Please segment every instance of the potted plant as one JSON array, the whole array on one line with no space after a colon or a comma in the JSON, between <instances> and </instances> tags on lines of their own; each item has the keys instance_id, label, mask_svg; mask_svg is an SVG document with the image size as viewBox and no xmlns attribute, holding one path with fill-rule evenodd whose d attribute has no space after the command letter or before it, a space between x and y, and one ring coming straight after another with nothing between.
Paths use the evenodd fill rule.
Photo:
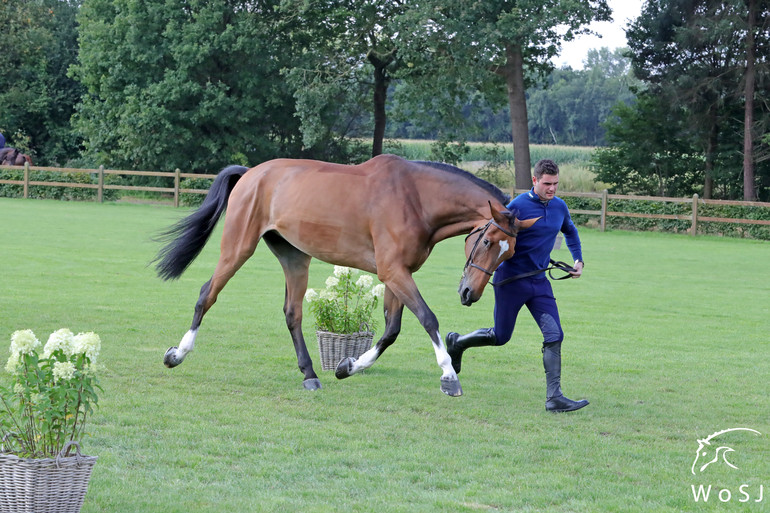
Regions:
<instances>
[{"instance_id":1,"label":"potted plant","mask_svg":"<svg viewBox=\"0 0 770 513\"><path fill-rule=\"evenodd\" d=\"M5 379L0 386L0 428L2 432L2 445L0 449L0 511L75 513L80 511L96 457L81 455L79 444L85 432L85 425L98 401L97 392L96 361L101 348L101 341L98 335L92 332L75 335L68 329L60 329L51 334L44 347L31 330L15 331L11 337L10 356L5 367L11 383L8 387Z\"/></svg>"},{"instance_id":2,"label":"potted plant","mask_svg":"<svg viewBox=\"0 0 770 513\"><path fill-rule=\"evenodd\" d=\"M347 357L357 358L372 346L374 324L372 314L384 292L384 284L375 285L372 275L347 267L335 266L333 274L326 279L326 288L321 290L308 289L305 298L309 305L310 310L314 314L323 370L333 370L341 360Z\"/></svg>"}]
</instances>

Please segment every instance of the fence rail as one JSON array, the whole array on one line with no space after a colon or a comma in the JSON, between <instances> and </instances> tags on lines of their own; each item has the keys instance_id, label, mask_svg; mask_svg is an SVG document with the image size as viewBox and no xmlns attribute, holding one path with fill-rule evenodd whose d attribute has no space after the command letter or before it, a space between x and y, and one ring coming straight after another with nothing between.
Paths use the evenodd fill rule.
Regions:
<instances>
[{"instance_id":1,"label":"fence rail","mask_svg":"<svg viewBox=\"0 0 770 513\"><path fill-rule=\"evenodd\" d=\"M30 166L26 164L22 166L4 166L3 169L23 170L23 180L0 179L0 184L23 185L23 198L29 198L29 186L41 186L95 189L97 193L97 202L104 202L104 190L120 190L150 192L173 194L174 207L179 207L180 194L208 194L208 189L181 188L181 180L185 178L214 179L216 175L206 174L182 173L178 168L173 172L113 170L104 169L103 165L96 169L85 169ZM697 235L698 223L703 222L730 223L749 225L759 225L770 226L770 220L718 217L698 215L699 205L716 205L770 208L770 202L756 202L702 199L696 194L689 198L677 198L646 196L634 196L610 194L605 189L602 193L588 192L563 192L558 194L563 197L593 198L601 201L600 210L571 209L571 214L579 214L599 217L599 228L605 231L608 217L644 218L651 219L689 221L691 225L688 231L693 235ZM668 214L608 211L609 200L644 201L691 204L690 214ZM173 179L173 187L141 186L118 185L105 183L105 175L143 176L150 177L164 177ZM96 175L98 183L57 182L30 180L30 171L39 171L65 173L76 173ZM526 192L528 189L513 189L515 194Z\"/></svg>"},{"instance_id":2,"label":"fence rail","mask_svg":"<svg viewBox=\"0 0 770 513\"><path fill-rule=\"evenodd\" d=\"M606 230L607 217L619 217L690 221L691 225L688 231L692 236L697 235L698 226L700 222L734 223L738 224L770 226L770 220L717 217L699 215L698 210L699 205L742 206L770 208L770 202L757 202L726 200L701 199L697 193L690 198L678 198L647 196L640 196L609 194L606 189L601 193L569 192L559 192L560 197L570 197L591 198L601 200L601 209L595 210L569 209L572 214L594 215L599 217L599 226L602 232ZM691 212L687 214L668 214L646 213L612 211L608 210L609 200L636 201L649 201L667 203L676 203L691 204ZM514 189L515 194L525 192L529 189Z\"/></svg>"},{"instance_id":3,"label":"fence rail","mask_svg":"<svg viewBox=\"0 0 770 513\"><path fill-rule=\"evenodd\" d=\"M88 169L32 166L26 164L22 166L4 166L4 169L23 170L23 180L12 180L0 179L0 184L23 185L23 198L29 198L29 186L44 186L93 189L97 190L97 202L103 202L105 190L120 190L165 193L173 194L175 207L179 207L179 198L181 193L198 194L208 194L208 189L200 189L180 188L181 179L190 178L214 179L216 175L206 174L182 173L178 168L173 172L147 171L112 170L104 169L103 165L96 169ZM173 178L174 187L141 186L110 184L105 183L104 175L117 175ZM58 182L46 181L36 181L30 179L30 171L39 171L75 174L97 175L97 183Z\"/></svg>"}]
</instances>

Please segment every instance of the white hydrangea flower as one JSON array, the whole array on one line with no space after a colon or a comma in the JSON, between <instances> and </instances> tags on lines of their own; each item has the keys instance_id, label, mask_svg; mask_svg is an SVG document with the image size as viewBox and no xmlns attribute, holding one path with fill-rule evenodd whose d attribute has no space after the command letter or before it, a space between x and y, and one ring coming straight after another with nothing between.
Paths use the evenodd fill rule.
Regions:
<instances>
[{"instance_id":1,"label":"white hydrangea flower","mask_svg":"<svg viewBox=\"0 0 770 513\"><path fill-rule=\"evenodd\" d=\"M310 303L311 303L318 299L319 295L315 290L311 288L306 291L305 296L305 300Z\"/></svg>"},{"instance_id":2,"label":"white hydrangea flower","mask_svg":"<svg viewBox=\"0 0 770 513\"><path fill-rule=\"evenodd\" d=\"M18 372L18 368L21 363L20 353L12 353L8 360L6 364L5 369L9 374L16 375Z\"/></svg>"},{"instance_id":3,"label":"white hydrangea flower","mask_svg":"<svg viewBox=\"0 0 770 513\"><path fill-rule=\"evenodd\" d=\"M45 358L49 358L56 350L62 350L67 357L71 356L74 352L74 335L68 328L62 328L52 333L45 345L42 357Z\"/></svg>"},{"instance_id":4,"label":"white hydrangea flower","mask_svg":"<svg viewBox=\"0 0 770 513\"><path fill-rule=\"evenodd\" d=\"M349 267L339 266L334 266L334 276L338 278L341 278L348 275L350 273L350 269Z\"/></svg>"},{"instance_id":5,"label":"white hydrangea flower","mask_svg":"<svg viewBox=\"0 0 770 513\"><path fill-rule=\"evenodd\" d=\"M385 289L385 285L383 284L379 284L375 286L374 286L372 290L373 295L379 298L382 298L384 294Z\"/></svg>"},{"instance_id":6,"label":"white hydrangea flower","mask_svg":"<svg viewBox=\"0 0 770 513\"><path fill-rule=\"evenodd\" d=\"M371 287L373 283L373 279L371 275L365 274L359 277L356 283L356 286L362 288L367 289Z\"/></svg>"},{"instance_id":7,"label":"white hydrangea flower","mask_svg":"<svg viewBox=\"0 0 770 513\"><path fill-rule=\"evenodd\" d=\"M11 343L10 350L12 354L31 354L39 348L41 344L40 342L31 330L28 329L24 330L19 330L14 332L11 337Z\"/></svg>"},{"instance_id":8,"label":"white hydrangea flower","mask_svg":"<svg viewBox=\"0 0 770 513\"><path fill-rule=\"evenodd\" d=\"M339 284L339 280L338 278L333 276L329 276L325 281L326 287L330 288L334 288L335 287Z\"/></svg>"},{"instance_id":9,"label":"white hydrangea flower","mask_svg":"<svg viewBox=\"0 0 770 513\"><path fill-rule=\"evenodd\" d=\"M73 354L83 354L88 358L91 363L95 362L101 350L101 340L98 334L91 332L81 332L73 338L72 342L73 348Z\"/></svg>"},{"instance_id":10,"label":"white hydrangea flower","mask_svg":"<svg viewBox=\"0 0 770 513\"><path fill-rule=\"evenodd\" d=\"M56 361L58 362L54 362L53 371L54 380L57 382L61 380L70 380L74 377L75 371L75 367L73 363L68 361L64 362L60 362Z\"/></svg>"}]
</instances>

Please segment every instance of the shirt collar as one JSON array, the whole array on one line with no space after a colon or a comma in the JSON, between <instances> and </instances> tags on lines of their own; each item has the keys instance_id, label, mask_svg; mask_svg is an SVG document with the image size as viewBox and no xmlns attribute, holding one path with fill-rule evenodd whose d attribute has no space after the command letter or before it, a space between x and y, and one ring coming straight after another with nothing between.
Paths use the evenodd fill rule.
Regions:
<instances>
[{"instance_id":1,"label":"shirt collar","mask_svg":"<svg viewBox=\"0 0 770 513\"><path fill-rule=\"evenodd\" d=\"M529 196L531 200L536 201L540 203L545 206L547 206L550 201L551 200L544 200L540 199L540 198L534 190L533 186L528 193Z\"/></svg>"}]
</instances>

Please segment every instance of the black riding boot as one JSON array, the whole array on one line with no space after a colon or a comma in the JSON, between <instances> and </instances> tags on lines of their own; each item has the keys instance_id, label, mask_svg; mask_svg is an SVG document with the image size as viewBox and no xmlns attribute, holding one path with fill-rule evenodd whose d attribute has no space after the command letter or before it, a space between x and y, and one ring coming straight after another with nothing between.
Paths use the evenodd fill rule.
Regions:
<instances>
[{"instance_id":1,"label":"black riding boot","mask_svg":"<svg viewBox=\"0 0 770 513\"><path fill-rule=\"evenodd\" d=\"M565 397L562 393L560 386L561 358L561 342L548 344L543 346L543 361L546 377L547 389L546 410L553 412L565 412L577 410L586 406L590 403L586 400L574 401Z\"/></svg>"},{"instance_id":2,"label":"black riding boot","mask_svg":"<svg viewBox=\"0 0 770 513\"><path fill-rule=\"evenodd\" d=\"M475 347L497 345L497 340L493 328L487 328L478 330L462 336L454 332L449 332L446 337L447 350L451 358L453 367L456 373L459 374L461 369L461 361L463 352L470 347Z\"/></svg>"}]
</instances>

